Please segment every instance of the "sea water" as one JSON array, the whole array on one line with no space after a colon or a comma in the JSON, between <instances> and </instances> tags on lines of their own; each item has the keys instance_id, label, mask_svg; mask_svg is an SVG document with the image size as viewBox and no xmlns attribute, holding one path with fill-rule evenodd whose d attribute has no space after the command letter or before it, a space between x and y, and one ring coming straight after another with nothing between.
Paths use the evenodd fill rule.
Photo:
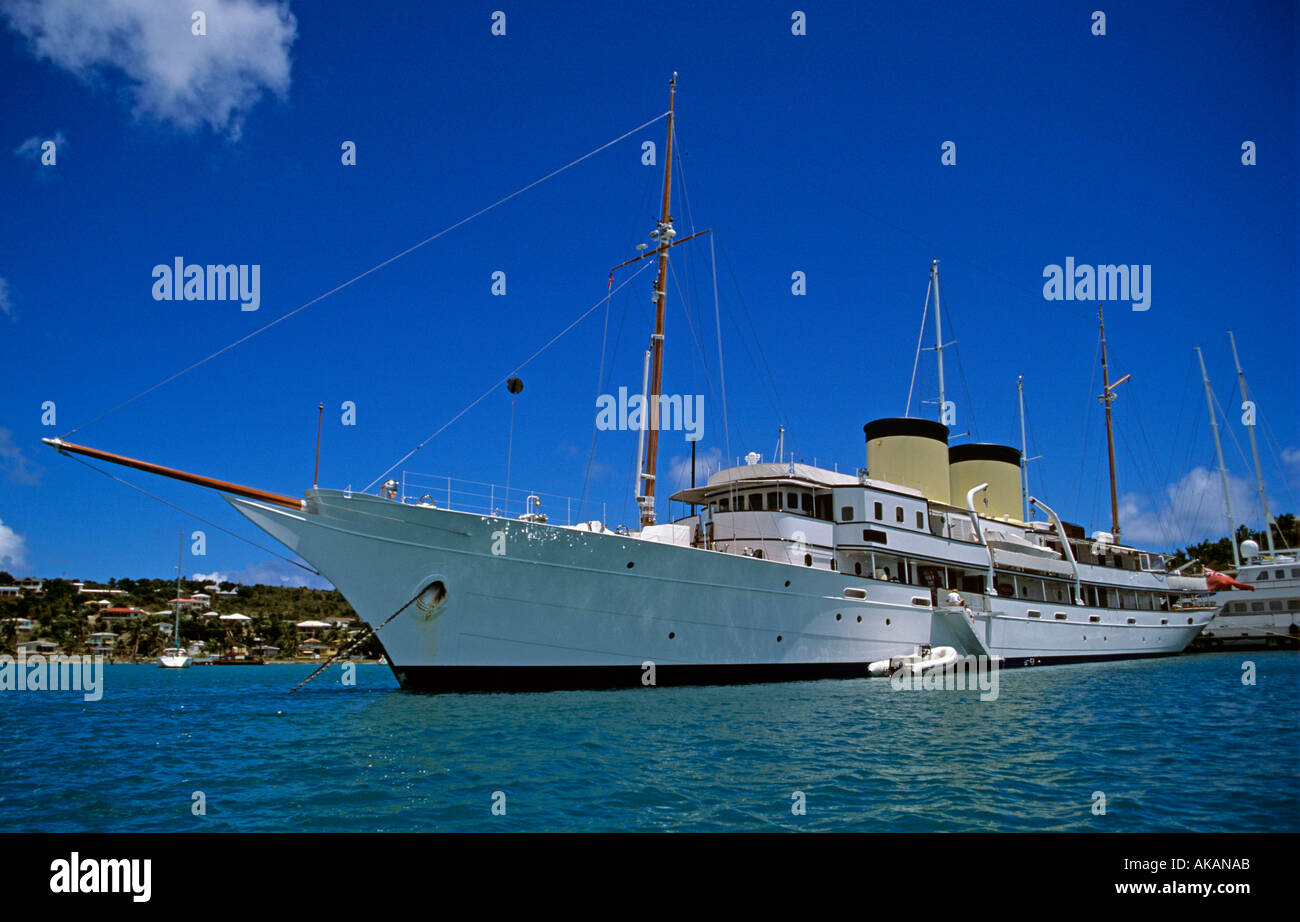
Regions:
<instances>
[{"instance_id":1,"label":"sea water","mask_svg":"<svg viewBox=\"0 0 1300 922\"><path fill-rule=\"evenodd\" d=\"M980 701L980 692L895 688L887 678L754 685L503 694L418 694L401 691L385 666L333 667L295 694L286 692L313 670L310 666L197 666L184 670L108 665L99 701L73 691L0 691L0 827L7 831L765 831L1300 831L1300 656L1293 652L1243 652L1003 671L996 700Z\"/></svg>"}]
</instances>

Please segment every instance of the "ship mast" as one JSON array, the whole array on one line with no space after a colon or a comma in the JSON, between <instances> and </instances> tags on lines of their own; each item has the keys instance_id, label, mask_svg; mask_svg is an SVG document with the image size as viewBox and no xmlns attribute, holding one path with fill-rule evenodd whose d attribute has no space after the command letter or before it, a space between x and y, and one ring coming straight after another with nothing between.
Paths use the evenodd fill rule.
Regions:
<instances>
[{"instance_id":1,"label":"ship mast","mask_svg":"<svg viewBox=\"0 0 1300 922\"><path fill-rule=\"evenodd\" d=\"M938 259L933 259L930 276L932 285L934 289L935 309L935 333L936 341L935 345L938 373L938 384L939 422L946 425L945 417L946 411L946 401L944 377L944 367L942 355L943 345L941 327L941 310L938 273Z\"/></svg>"},{"instance_id":2,"label":"ship mast","mask_svg":"<svg viewBox=\"0 0 1300 922\"><path fill-rule=\"evenodd\" d=\"M661 216L657 229L652 235L658 243L658 272L654 288L655 314L655 327L650 346L650 383L642 418L643 428L648 426L644 467L639 476L641 489L637 497L641 527L656 524L655 506L659 400L662 384L663 355L668 251L676 234L673 228L670 209L671 177L674 131L674 110L676 71L670 83L670 104L668 112L662 206Z\"/></svg>"},{"instance_id":3,"label":"ship mast","mask_svg":"<svg viewBox=\"0 0 1300 922\"><path fill-rule=\"evenodd\" d=\"M1021 454L1022 508L1022 521L1029 522L1028 498L1027 465L1028 461L1023 388L1023 376L1018 376L1017 382L1022 449Z\"/></svg>"},{"instance_id":4,"label":"ship mast","mask_svg":"<svg viewBox=\"0 0 1300 922\"><path fill-rule=\"evenodd\" d=\"M1236 529L1233 517L1229 493L1226 469L1224 463L1216 417L1210 387L1202 353L1200 347L1195 347L1200 364L1212 429L1223 490L1229 526L1229 542L1232 548L1234 566L1239 568L1240 563L1235 534Z\"/></svg>"},{"instance_id":5,"label":"ship mast","mask_svg":"<svg viewBox=\"0 0 1300 922\"><path fill-rule=\"evenodd\" d=\"M1268 550L1271 555L1275 552L1272 524L1272 519L1267 500L1255 433L1255 427L1253 422L1247 427L1257 476L1258 491L1260 496L1264 518ZM1233 330L1228 330L1243 400L1248 399L1243 371L1239 360ZM1232 538L1235 547L1235 533Z\"/></svg>"},{"instance_id":6,"label":"ship mast","mask_svg":"<svg viewBox=\"0 0 1300 922\"><path fill-rule=\"evenodd\" d=\"M1129 378L1127 374L1112 385L1109 380L1103 310L1099 305L1100 342L1104 392L1099 397L1104 406L1108 453L1112 519L1112 533L1117 544L1120 542L1121 528L1118 515L1118 504L1112 412L1112 405L1115 398L1114 389Z\"/></svg>"}]
</instances>

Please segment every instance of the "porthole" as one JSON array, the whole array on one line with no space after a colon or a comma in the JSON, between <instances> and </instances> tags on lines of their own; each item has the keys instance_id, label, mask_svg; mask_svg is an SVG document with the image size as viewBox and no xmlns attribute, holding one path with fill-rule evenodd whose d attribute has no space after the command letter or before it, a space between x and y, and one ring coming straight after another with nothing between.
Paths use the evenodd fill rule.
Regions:
<instances>
[{"instance_id":1,"label":"porthole","mask_svg":"<svg viewBox=\"0 0 1300 922\"><path fill-rule=\"evenodd\" d=\"M863 616L859 615L857 617L857 622L860 623L861 623L862 619L862 617Z\"/></svg>"},{"instance_id":2,"label":"porthole","mask_svg":"<svg viewBox=\"0 0 1300 922\"><path fill-rule=\"evenodd\" d=\"M804 560L805 566L812 567L812 558L811 554L805 554Z\"/></svg>"},{"instance_id":3,"label":"porthole","mask_svg":"<svg viewBox=\"0 0 1300 922\"><path fill-rule=\"evenodd\" d=\"M837 613L836 616L836 621L838 621L842 620L842 613Z\"/></svg>"},{"instance_id":4,"label":"porthole","mask_svg":"<svg viewBox=\"0 0 1300 922\"><path fill-rule=\"evenodd\" d=\"M778 635L777 639L776 639L778 643L783 641L781 640L783 639L781 635Z\"/></svg>"},{"instance_id":5,"label":"porthole","mask_svg":"<svg viewBox=\"0 0 1300 922\"><path fill-rule=\"evenodd\" d=\"M862 565L860 561L854 563L855 575L861 576L862 572Z\"/></svg>"},{"instance_id":6,"label":"porthole","mask_svg":"<svg viewBox=\"0 0 1300 922\"><path fill-rule=\"evenodd\" d=\"M1187 620L1188 625L1193 624L1193 618L1189 617Z\"/></svg>"},{"instance_id":7,"label":"porthole","mask_svg":"<svg viewBox=\"0 0 1300 922\"><path fill-rule=\"evenodd\" d=\"M886 626L891 625L891 619L887 618L885 622Z\"/></svg>"},{"instance_id":8,"label":"porthole","mask_svg":"<svg viewBox=\"0 0 1300 922\"><path fill-rule=\"evenodd\" d=\"M675 632L671 632L667 635L670 640L675 639Z\"/></svg>"},{"instance_id":9,"label":"porthole","mask_svg":"<svg viewBox=\"0 0 1300 922\"><path fill-rule=\"evenodd\" d=\"M629 561L626 565L628 569L632 569L634 567L634 563L633 561Z\"/></svg>"},{"instance_id":10,"label":"porthole","mask_svg":"<svg viewBox=\"0 0 1300 922\"><path fill-rule=\"evenodd\" d=\"M784 584L785 587L789 587L791 584L789 580L786 580Z\"/></svg>"}]
</instances>

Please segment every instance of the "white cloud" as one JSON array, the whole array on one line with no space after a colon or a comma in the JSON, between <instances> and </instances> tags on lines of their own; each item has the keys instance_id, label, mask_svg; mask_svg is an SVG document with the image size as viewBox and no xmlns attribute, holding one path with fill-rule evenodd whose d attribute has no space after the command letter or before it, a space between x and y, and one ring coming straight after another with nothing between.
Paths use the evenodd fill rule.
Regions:
<instances>
[{"instance_id":1,"label":"white cloud","mask_svg":"<svg viewBox=\"0 0 1300 922\"><path fill-rule=\"evenodd\" d=\"M43 152L42 147L45 141L54 141L56 153L61 154L67 145L67 140L61 131L56 131L54 135L33 136L26 139L13 150L13 155L22 158L30 157L34 162L39 163Z\"/></svg>"},{"instance_id":2,"label":"white cloud","mask_svg":"<svg viewBox=\"0 0 1300 922\"><path fill-rule=\"evenodd\" d=\"M1228 529L1222 484L1218 472L1197 466L1178 481L1167 486L1159 508L1153 510L1143 498L1132 492L1121 497L1120 518L1125 543L1161 549L1169 549L1206 539L1216 539L1227 535ZM1241 525L1255 507L1255 495L1249 483L1229 473L1228 486L1233 512L1237 525Z\"/></svg>"},{"instance_id":3,"label":"white cloud","mask_svg":"<svg viewBox=\"0 0 1300 922\"><path fill-rule=\"evenodd\" d=\"M12 320L16 320L16 309L12 292L8 282L5 278L0 277L0 313L8 317Z\"/></svg>"},{"instance_id":4,"label":"white cloud","mask_svg":"<svg viewBox=\"0 0 1300 922\"><path fill-rule=\"evenodd\" d=\"M0 17L27 39L34 56L67 70L88 84L126 84L133 98L136 116L166 122L188 132L206 126L237 141L246 115L266 92L284 99L290 86L290 49L296 37L296 21L285 3L268 3L261 0L111 0L0 0ZM206 35L192 35L191 14L198 8L206 13Z\"/></svg>"},{"instance_id":5,"label":"white cloud","mask_svg":"<svg viewBox=\"0 0 1300 922\"><path fill-rule=\"evenodd\" d=\"M0 520L0 563L5 563L16 568L25 567L27 562L26 557L27 550L24 537L5 525Z\"/></svg>"},{"instance_id":6,"label":"white cloud","mask_svg":"<svg viewBox=\"0 0 1300 922\"><path fill-rule=\"evenodd\" d=\"M671 460L667 477L671 493L690 488L691 478L691 459L689 454L684 456L674 456ZM715 447L697 453L695 465L697 487L706 484L708 472L715 472L721 467L721 454L719 449Z\"/></svg>"},{"instance_id":7,"label":"white cloud","mask_svg":"<svg viewBox=\"0 0 1300 922\"><path fill-rule=\"evenodd\" d=\"M302 586L318 589L333 589L333 585L328 581L286 561L273 559L260 563L254 564L234 572L215 571L211 573L194 573L191 579L215 582L228 582L243 585Z\"/></svg>"},{"instance_id":8,"label":"white cloud","mask_svg":"<svg viewBox=\"0 0 1300 922\"><path fill-rule=\"evenodd\" d=\"M27 458L13 439L12 433L9 429L0 427L0 471L8 481L22 485L34 486L39 484L42 469Z\"/></svg>"},{"instance_id":9,"label":"white cloud","mask_svg":"<svg viewBox=\"0 0 1300 922\"><path fill-rule=\"evenodd\" d=\"M1300 448L1291 447L1287 447L1282 450L1281 457L1284 464L1296 475L1300 477Z\"/></svg>"}]
</instances>

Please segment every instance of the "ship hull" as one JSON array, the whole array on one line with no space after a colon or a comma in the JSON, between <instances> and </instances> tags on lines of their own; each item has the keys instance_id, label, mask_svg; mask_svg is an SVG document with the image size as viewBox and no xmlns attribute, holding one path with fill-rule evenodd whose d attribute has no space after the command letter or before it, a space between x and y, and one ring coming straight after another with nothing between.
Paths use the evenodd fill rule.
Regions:
<instances>
[{"instance_id":1,"label":"ship hull","mask_svg":"<svg viewBox=\"0 0 1300 922\"><path fill-rule=\"evenodd\" d=\"M1010 665L1152 656L1179 652L1204 625L1129 631L1126 625L1087 625L1087 609L1071 609L1083 623L1036 623L1017 614L1017 600L1003 602L1004 615L981 613L967 629L933 604L929 589L871 580L823 569L648 541L632 537L398 503L361 494L311 490L301 512L227 496L243 515L307 561L339 588L364 622L375 628L393 672L404 689L435 691L502 691L745 683L867 676L869 662L910 654L920 644L949 644L966 653L1001 656Z\"/></svg>"}]
</instances>

